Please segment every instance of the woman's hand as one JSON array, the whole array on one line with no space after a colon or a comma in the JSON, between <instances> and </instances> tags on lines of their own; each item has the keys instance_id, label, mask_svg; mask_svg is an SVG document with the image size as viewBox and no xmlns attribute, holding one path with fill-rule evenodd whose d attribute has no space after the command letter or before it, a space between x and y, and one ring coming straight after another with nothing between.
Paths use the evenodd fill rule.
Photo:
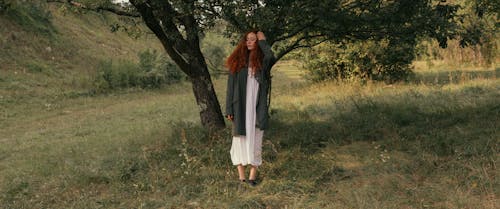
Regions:
<instances>
[{"instance_id":1,"label":"woman's hand","mask_svg":"<svg viewBox=\"0 0 500 209\"><path fill-rule=\"evenodd\" d=\"M234 117L233 115L228 115L226 116L228 120L233 121Z\"/></svg>"},{"instance_id":2,"label":"woman's hand","mask_svg":"<svg viewBox=\"0 0 500 209\"><path fill-rule=\"evenodd\" d=\"M266 40L266 38L263 32L259 31L258 31L256 35L257 35L257 39L260 40Z\"/></svg>"}]
</instances>

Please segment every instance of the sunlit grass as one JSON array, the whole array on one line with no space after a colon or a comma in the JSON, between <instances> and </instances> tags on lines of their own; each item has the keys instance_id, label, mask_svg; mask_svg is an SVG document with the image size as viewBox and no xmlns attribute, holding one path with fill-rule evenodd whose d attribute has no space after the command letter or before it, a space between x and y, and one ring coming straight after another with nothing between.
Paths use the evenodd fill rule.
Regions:
<instances>
[{"instance_id":1,"label":"sunlit grass","mask_svg":"<svg viewBox=\"0 0 500 209\"><path fill-rule=\"evenodd\" d=\"M17 110L18 117L9 117L3 124L0 158L2 203L10 208L34 207L117 208L155 208L159 207L196 208L458 208L496 208L499 183L495 167L498 157L500 82L493 77L445 84L427 84L335 83L331 82L316 84L290 78L290 73L283 69L296 67L281 63L276 71L272 104L271 128L267 130L264 142L264 163L259 172L260 186L253 188L238 184L235 169L229 161L230 130L210 136L200 125L190 86L185 83L158 91L134 91L105 96L63 98L45 106L36 107L28 116ZM225 96L225 79L221 78L213 82L222 104ZM12 105L12 111L24 107Z\"/></svg>"}]
</instances>

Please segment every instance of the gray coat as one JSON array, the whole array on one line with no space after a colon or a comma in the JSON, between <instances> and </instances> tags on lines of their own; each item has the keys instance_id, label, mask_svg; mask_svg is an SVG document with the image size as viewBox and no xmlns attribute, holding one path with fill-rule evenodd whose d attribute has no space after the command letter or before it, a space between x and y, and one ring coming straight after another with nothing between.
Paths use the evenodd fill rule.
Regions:
<instances>
[{"instance_id":1,"label":"gray coat","mask_svg":"<svg viewBox=\"0 0 500 209\"><path fill-rule=\"evenodd\" d=\"M228 79L226 99L226 115L232 115L234 116L232 132L233 136L246 135L245 126L246 95L246 88L247 82L248 68L247 66L235 73L229 73ZM275 62L275 58L270 46L265 40L259 40L258 44L264 55L264 57L261 70L255 76L259 84L256 112L256 127L262 130L266 129L268 125L268 98L270 82L270 71Z\"/></svg>"}]
</instances>

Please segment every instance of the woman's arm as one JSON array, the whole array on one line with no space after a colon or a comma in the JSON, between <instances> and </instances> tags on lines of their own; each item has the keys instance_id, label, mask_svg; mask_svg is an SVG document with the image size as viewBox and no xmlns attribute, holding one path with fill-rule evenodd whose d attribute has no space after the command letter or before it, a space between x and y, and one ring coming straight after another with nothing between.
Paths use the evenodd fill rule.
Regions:
<instances>
[{"instance_id":1,"label":"woman's arm","mask_svg":"<svg viewBox=\"0 0 500 209\"><path fill-rule=\"evenodd\" d=\"M271 68L274 64L275 62L275 58L274 54L271 49L270 45L267 43L266 38L263 32L259 31L257 34L258 44L264 55L263 64L262 62L263 70L268 72L267 73L268 75Z\"/></svg>"},{"instance_id":2,"label":"woman's arm","mask_svg":"<svg viewBox=\"0 0 500 209\"><path fill-rule=\"evenodd\" d=\"M259 40L258 43L264 55L264 57L262 63L262 68L264 75L265 79L270 79L270 73L271 69L275 62L275 58L274 54L271 49L271 48L268 43L264 40Z\"/></svg>"},{"instance_id":3,"label":"woman's arm","mask_svg":"<svg viewBox=\"0 0 500 209\"><path fill-rule=\"evenodd\" d=\"M259 39L258 44L264 55L264 60L275 60L274 54L271 49L271 48L265 39L264 40L260 40Z\"/></svg>"},{"instance_id":4,"label":"woman's arm","mask_svg":"<svg viewBox=\"0 0 500 209\"><path fill-rule=\"evenodd\" d=\"M264 54L264 60L268 59L269 60L275 60L274 54L271 49L271 48L268 43L267 44L266 38L263 32L259 31L257 34L258 44L260 48Z\"/></svg>"}]
</instances>

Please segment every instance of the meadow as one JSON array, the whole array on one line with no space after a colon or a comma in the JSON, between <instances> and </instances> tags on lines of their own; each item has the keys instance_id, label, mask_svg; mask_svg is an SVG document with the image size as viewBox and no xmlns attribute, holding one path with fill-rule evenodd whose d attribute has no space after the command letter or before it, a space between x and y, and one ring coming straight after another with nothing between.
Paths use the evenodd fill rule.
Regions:
<instances>
[{"instance_id":1,"label":"meadow","mask_svg":"<svg viewBox=\"0 0 500 209\"><path fill-rule=\"evenodd\" d=\"M189 83L182 83L159 90L133 90L94 96L63 96L51 99L25 98L23 102L9 101L3 113L1 136L0 167L1 204L3 208L497 208L499 189L498 170L496 166L499 156L500 83L497 78L498 70L491 69L476 72L483 75L465 73L462 80L450 80L451 72L444 76L430 71L418 71L415 82L389 85L377 83L342 83L330 82L311 84L301 79L298 62L279 62L274 69L274 84L272 105L271 128L266 131L263 148L264 163L259 172L260 185L254 188L239 184L228 154L230 144L229 127L220 133L207 133L200 124L193 95ZM225 79L221 78L214 81L220 101L224 105Z\"/></svg>"},{"instance_id":2,"label":"meadow","mask_svg":"<svg viewBox=\"0 0 500 209\"><path fill-rule=\"evenodd\" d=\"M500 72L498 63L489 68L451 66L436 64L429 68L424 62L415 62L415 75L410 81L392 84L372 82L330 82L312 83L302 78L304 71L301 63L293 60L281 61L274 66L270 127L265 133L263 147L263 164L259 169L259 186L251 187L238 182L236 170L229 158L231 139L229 122L225 130L210 133L201 126L198 111L190 84L186 81L156 89L127 88L101 93L92 92L95 69L101 60L137 60L137 53L151 49L161 49L154 37L148 36L134 39L122 33L111 33L108 26L116 19L104 14L75 15L51 8L53 25L43 23L35 32L24 29L4 18L0 18L0 108L0 208L267 208L499 208L500 183L497 165L500 155ZM225 104L225 75L213 79L220 104Z\"/></svg>"}]
</instances>

